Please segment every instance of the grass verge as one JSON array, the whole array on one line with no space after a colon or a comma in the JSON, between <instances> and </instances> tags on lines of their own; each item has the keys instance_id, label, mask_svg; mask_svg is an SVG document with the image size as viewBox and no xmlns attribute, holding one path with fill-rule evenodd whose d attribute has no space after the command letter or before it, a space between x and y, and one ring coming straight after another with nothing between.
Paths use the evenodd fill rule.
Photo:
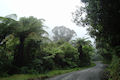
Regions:
<instances>
[{"instance_id":1,"label":"grass verge","mask_svg":"<svg viewBox=\"0 0 120 80\"><path fill-rule=\"evenodd\" d=\"M29 80L27 79L34 80L32 79L37 78L42 79L51 77L62 74L72 72L74 71L86 69L92 67L96 65L94 64L93 62L90 66L77 68L70 69L64 70L53 70L48 72L44 74L15 74L15 75L3 78L0 78L0 80Z\"/></svg>"}]
</instances>

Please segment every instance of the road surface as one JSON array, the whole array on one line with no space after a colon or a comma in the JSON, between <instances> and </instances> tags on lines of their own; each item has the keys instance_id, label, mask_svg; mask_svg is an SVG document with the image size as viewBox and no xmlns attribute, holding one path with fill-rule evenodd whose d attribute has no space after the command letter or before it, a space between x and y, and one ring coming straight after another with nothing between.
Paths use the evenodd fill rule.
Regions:
<instances>
[{"instance_id":1,"label":"road surface","mask_svg":"<svg viewBox=\"0 0 120 80\"><path fill-rule=\"evenodd\" d=\"M100 62L95 62L96 64L96 66L91 68L86 69L81 71L77 71L69 73L68 73L61 75L51 78L45 80L103 80L101 78L104 70L106 66Z\"/></svg>"}]
</instances>

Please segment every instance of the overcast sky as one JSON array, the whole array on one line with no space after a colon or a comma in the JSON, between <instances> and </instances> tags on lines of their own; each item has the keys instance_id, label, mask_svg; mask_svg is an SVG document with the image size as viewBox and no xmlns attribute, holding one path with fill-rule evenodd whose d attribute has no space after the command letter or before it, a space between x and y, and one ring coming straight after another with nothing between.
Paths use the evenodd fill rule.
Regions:
<instances>
[{"instance_id":1,"label":"overcast sky","mask_svg":"<svg viewBox=\"0 0 120 80\"><path fill-rule=\"evenodd\" d=\"M88 37L85 35L87 32L85 28L76 26L75 23L72 22L72 12L74 12L76 8L76 6L79 6L83 4L79 1L81 0L0 0L0 16L5 16L9 14L17 14L18 17L29 16L34 16L38 18L42 18L45 19L45 25L49 27L48 28L47 30L51 31L52 28L56 26L60 26L63 25L69 28L74 30L77 34L78 37Z\"/></svg>"}]
</instances>

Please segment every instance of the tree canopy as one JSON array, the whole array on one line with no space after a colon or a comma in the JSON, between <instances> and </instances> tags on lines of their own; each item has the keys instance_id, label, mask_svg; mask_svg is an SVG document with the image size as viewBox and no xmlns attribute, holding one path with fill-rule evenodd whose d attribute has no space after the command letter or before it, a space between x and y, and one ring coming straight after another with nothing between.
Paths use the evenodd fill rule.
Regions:
<instances>
[{"instance_id":1,"label":"tree canopy","mask_svg":"<svg viewBox=\"0 0 120 80\"><path fill-rule=\"evenodd\" d=\"M75 36L76 36L76 35L75 31L65 27L66 26L58 26L54 28L53 28L52 32L54 33L53 39L56 41L60 40L69 41Z\"/></svg>"},{"instance_id":2,"label":"tree canopy","mask_svg":"<svg viewBox=\"0 0 120 80\"><path fill-rule=\"evenodd\" d=\"M32 16L28 17L22 17L19 19L16 18L18 17L14 14L4 17L0 17L0 76L4 76L14 74L32 74L45 73L51 70L60 69L73 68L77 67L86 66L90 65L90 57L91 53L89 53L93 50L90 45L91 44L88 40L82 39L78 40L80 41L75 41L74 44L78 44L83 46L84 47L79 50L79 46L75 46L70 43L70 40L77 34L72 30L63 26L56 27L52 30L54 34L54 36L53 36L55 41L49 41L49 38L43 35L48 34L44 29L43 21L42 19L38 19ZM84 54L84 56L82 56L80 54L81 50Z\"/></svg>"},{"instance_id":3,"label":"tree canopy","mask_svg":"<svg viewBox=\"0 0 120 80\"><path fill-rule=\"evenodd\" d=\"M103 0L105 1L101 0L81 0L84 4L85 2L85 7L80 8L76 10L77 11L73 14L74 16L74 22L78 25L80 25L81 21L83 25L84 23L84 26L89 26L88 29L88 31L91 36L91 37L95 38L96 42L96 46L98 50L97 51L102 54L102 55L107 61L107 58L109 62L112 60L112 63L115 59L116 61L115 57L113 57L113 60L112 57L113 56L120 57L120 49L119 51L120 45L120 34L119 27L120 11L120 7L119 9L120 1L118 0L115 1L111 0ZM120 78L117 76L113 76L114 74L119 75L115 73L113 73L112 76L112 79L115 80L119 80ZM85 13L88 14L83 18L84 17L80 15ZM117 68L116 69L114 68L113 70L114 72L117 71ZM116 65L118 68L119 64L117 62ZM112 73L112 69L111 68L111 73ZM117 58L118 60L119 62L119 58ZM115 63L114 66L111 67L115 67Z\"/></svg>"}]
</instances>

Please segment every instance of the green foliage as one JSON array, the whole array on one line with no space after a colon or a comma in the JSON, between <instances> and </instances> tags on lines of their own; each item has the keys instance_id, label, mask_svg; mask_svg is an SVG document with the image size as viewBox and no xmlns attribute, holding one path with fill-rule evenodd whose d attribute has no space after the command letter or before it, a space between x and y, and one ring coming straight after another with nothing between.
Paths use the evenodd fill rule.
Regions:
<instances>
[{"instance_id":1,"label":"green foliage","mask_svg":"<svg viewBox=\"0 0 120 80\"><path fill-rule=\"evenodd\" d=\"M72 43L72 45L73 45L77 48L78 52L78 57L79 57L77 61L79 62L77 64L80 66L85 66L90 64L91 56L95 53L95 49L93 47L91 43L92 42L86 39L88 38L78 38L70 43Z\"/></svg>"},{"instance_id":2,"label":"green foliage","mask_svg":"<svg viewBox=\"0 0 120 80\"><path fill-rule=\"evenodd\" d=\"M42 22L41 20L31 16L27 18L25 17L20 18L20 20L18 22L17 26L18 26L16 31L15 34L16 32L15 36L19 38L19 44L15 47L17 47L16 51L14 55L14 64L19 67L24 66L26 65L26 61L25 58L26 60L28 55L30 58L29 53L30 52L26 52L25 54L26 49L25 51L25 45L26 47L25 42L26 44L26 39L31 39L32 44L31 42L29 45L30 47L31 45L32 50L34 50L32 47L33 46L35 46L35 44L41 41L43 36L41 35L45 33L45 30L44 32ZM23 58L22 60L20 59Z\"/></svg>"},{"instance_id":3,"label":"green foliage","mask_svg":"<svg viewBox=\"0 0 120 80\"><path fill-rule=\"evenodd\" d=\"M115 1L111 0L81 0L84 4L85 2L85 6L78 9L76 11L73 15L74 15L74 21L77 25L81 25L81 22L84 26L89 25L91 25L88 27L88 31L91 36L91 37L95 38L96 42L97 53L99 53L104 59L104 61L108 63L115 62L112 66L111 73L113 74L111 74L114 78L111 80L120 80L120 78L116 71L120 68L116 68L119 66L120 50L120 46L119 48L120 42L120 34L119 27L120 11L120 7L119 9L120 1L118 0ZM86 15L83 19L82 13L83 14L86 13ZM116 56L117 59L114 59L116 58L112 56ZM114 73L114 77L113 75Z\"/></svg>"},{"instance_id":4,"label":"green foliage","mask_svg":"<svg viewBox=\"0 0 120 80\"><path fill-rule=\"evenodd\" d=\"M11 34L16 30L15 27L17 22L14 20L10 18L0 17L0 44L4 44L5 43L1 41L3 41L4 38L5 40L5 37L9 35L10 34Z\"/></svg>"},{"instance_id":5,"label":"green foliage","mask_svg":"<svg viewBox=\"0 0 120 80\"><path fill-rule=\"evenodd\" d=\"M53 65L56 65L57 69L59 67L60 68L69 67L67 66L72 67L73 67L77 66L76 61L77 63L78 57L77 49L72 46L72 45L67 42L61 45L59 43L59 46L54 45L45 47L43 50L44 53L49 55L47 56L46 56L43 58L49 60L48 64L49 63L51 62L49 61L55 61L53 62L54 64ZM52 64L50 65L52 66Z\"/></svg>"},{"instance_id":6,"label":"green foliage","mask_svg":"<svg viewBox=\"0 0 120 80\"><path fill-rule=\"evenodd\" d=\"M72 45L68 43L64 43L64 44L60 46L61 50L63 50L64 53L66 57L73 57L71 56L75 57L73 56L77 54L77 49L72 46ZM72 55L73 53L74 55Z\"/></svg>"},{"instance_id":7,"label":"green foliage","mask_svg":"<svg viewBox=\"0 0 120 80\"><path fill-rule=\"evenodd\" d=\"M91 46L87 45L85 45L85 47L84 45L82 49L85 57L84 62L85 63L88 63L89 65L90 61L90 55L91 55L95 52L92 50L94 50ZM86 64L86 65L87 65L88 64Z\"/></svg>"},{"instance_id":8,"label":"green foliage","mask_svg":"<svg viewBox=\"0 0 120 80\"><path fill-rule=\"evenodd\" d=\"M14 53L13 55L14 51L14 45L17 43L13 41L16 39L12 37L9 37L13 35L10 35L8 36L4 39L5 43L1 45L0 46L0 75L3 76L7 76L10 71L10 70L12 67L12 63L14 56L13 57Z\"/></svg>"},{"instance_id":9,"label":"green foliage","mask_svg":"<svg viewBox=\"0 0 120 80\"><path fill-rule=\"evenodd\" d=\"M97 53L91 56L93 57L91 58L93 62L94 61L103 61L103 57L99 54Z\"/></svg>"},{"instance_id":10,"label":"green foliage","mask_svg":"<svg viewBox=\"0 0 120 80\"><path fill-rule=\"evenodd\" d=\"M119 80L120 78L120 58L116 56L114 56L111 64L110 71L111 76L110 80Z\"/></svg>"},{"instance_id":11,"label":"green foliage","mask_svg":"<svg viewBox=\"0 0 120 80\"><path fill-rule=\"evenodd\" d=\"M72 45L68 43L64 43L64 44L60 46L61 50L63 50L64 54L64 58L66 59L65 62L66 60L66 65L63 65L66 66L67 65L72 67L76 67L77 65L78 55L79 57L77 49L72 46Z\"/></svg>"},{"instance_id":12,"label":"green foliage","mask_svg":"<svg viewBox=\"0 0 120 80\"><path fill-rule=\"evenodd\" d=\"M20 69L20 73L23 74L38 74L39 72L35 69L29 69L29 67L27 66L22 67Z\"/></svg>"},{"instance_id":13,"label":"green foliage","mask_svg":"<svg viewBox=\"0 0 120 80\"><path fill-rule=\"evenodd\" d=\"M90 66L78 68L66 69L64 69L60 70L62 69L57 70L53 70L43 74L17 74L7 77L0 78L0 80L14 80L12 79L17 80L24 80L33 79L37 79L39 77L41 79L43 79L51 77L62 74L75 71L80 70L81 70L91 67L95 66L96 65L92 63Z\"/></svg>"},{"instance_id":14,"label":"green foliage","mask_svg":"<svg viewBox=\"0 0 120 80\"><path fill-rule=\"evenodd\" d=\"M94 53L95 50L92 46L86 45L84 47L83 45L83 49L82 47L84 53L85 53L89 55L93 55L95 52Z\"/></svg>"},{"instance_id":15,"label":"green foliage","mask_svg":"<svg viewBox=\"0 0 120 80\"><path fill-rule=\"evenodd\" d=\"M0 28L3 28L1 29L0 30L0 76L6 76L14 74L33 74L46 73L51 70L60 69L72 68L79 67L79 65L81 65L90 62L89 55L90 54L92 54L92 47L90 47L90 41L89 41L82 39L84 44L83 51L85 53L84 60L81 60L79 57L78 47L73 45L65 41L69 41L75 34L75 32L74 31L67 28L62 27L62 29L60 30L67 29L61 34L66 33L66 37L64 34L64 36L62 35L65 39L65 40L61 37L59 41L54 42L45 37L44 34L46 34L45 30L43 28L43 24L42 20L36 18L31 16L32 17L23 17L16 21L16 15L8 15L6 19L6 17L0 17ZM77 44L80 45L79 43L75 43L77 46Z\"/></svg>"}]
</instances>

